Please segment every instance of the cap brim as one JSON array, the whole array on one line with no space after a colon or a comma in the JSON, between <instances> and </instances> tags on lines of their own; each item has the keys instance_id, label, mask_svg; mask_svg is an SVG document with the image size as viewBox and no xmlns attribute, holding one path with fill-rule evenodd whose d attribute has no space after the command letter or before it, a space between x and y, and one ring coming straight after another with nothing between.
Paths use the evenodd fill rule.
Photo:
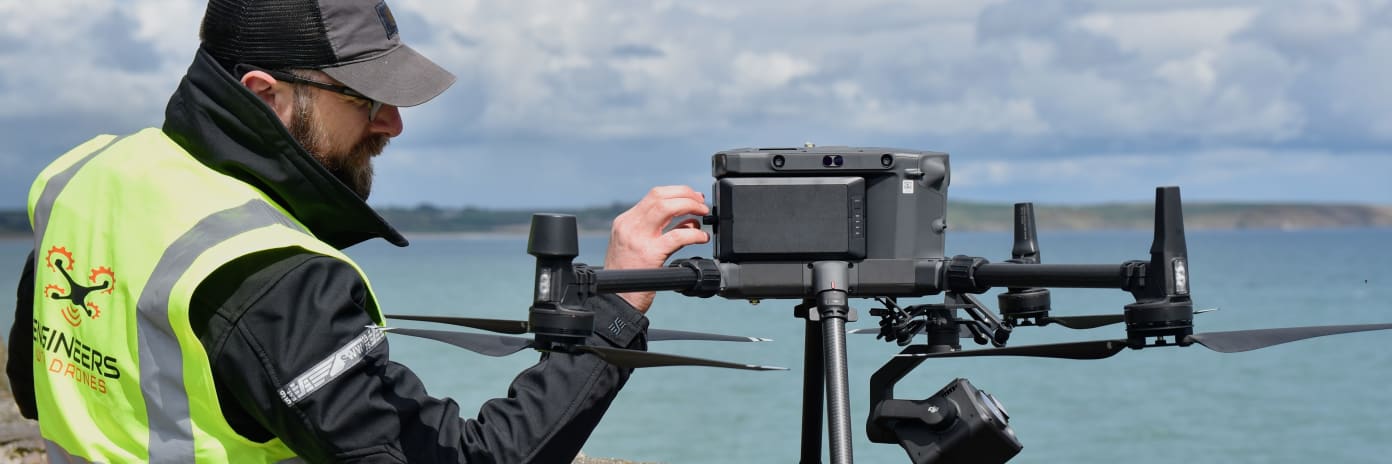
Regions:
<instances>
[{"instance_id":1,"label":"cap brim","mask_svg":"<svg viewBox=\"0 0 1392 464\"><path fill-rule=\"evenodd\" d=\"M406 45L401 46L373 59L320 69L325 73L349 87L376 101L399 107L408 107L425 103L440 94L455 81L455 76Z\"/></svg>"}]
</instances>

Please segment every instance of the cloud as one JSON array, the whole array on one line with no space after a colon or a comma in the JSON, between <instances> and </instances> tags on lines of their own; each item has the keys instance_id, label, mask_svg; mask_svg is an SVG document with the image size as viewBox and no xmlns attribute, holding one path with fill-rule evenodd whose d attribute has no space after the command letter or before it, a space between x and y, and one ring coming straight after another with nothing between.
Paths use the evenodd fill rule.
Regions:
<instances>
[{"instance_id":1,"label":"cloud","mask_svg":"<svg viewBox=\"0 0 1392 464\"><path fill-rule=\"evenodd\" d=\"M1216 149L1178 152L1108 153L1061 159L1020 160L955 163L952 190L961 197L1007 202L1032 201L1043 203L1091 203L1125 201L1145 202L1153 198L1153 186L1180 185L1187 199L1234 201L1270 201L1303 202L1335 201L1385 204L1392 196L1392 185L1365 172L1392 172L1392 158L1385 153L1340 153L1300 150L1272 151L1245 149Z\"/></svg>"},{"instance_id":2,"label":"cloud","mask_svg":"<svg viewBox=\"0 0 1392 464\"><path fill-rule=\"evenodd\" d=\"M1307 136L1311 141L1368 146L1386 146L1392 139L1392 90L1380 84L1392 76L1392 61L1382 57L1392 45L1392 3L1384 2L1298 2L1290 7L1264 11L1239 38L1271 50L1296 68L1289 90L1290 99L1313 114Z\"/></svg>"},{"instance_id":3,"label":"cloud","mask_svg":"<svg viewBox=\"0 0 1392 464\"><path fill-rule=\"evenodd\" d=\"M611 50L611 54L616 57L623 58L639 59L652 58L660 58L666 55L659 49L651 46L640 44L623 44L615 46Z\"/></svg>"},{"instance_id":4,"label":"cloud","mask_svg":"<svg viewBox=\"0 0 1392 464\"><path fill-rule=\"evenodd\" d=\"M736 82L744 83L749 86L751 91L755 92L784 87L795 78L809 74L814 70L814 66L806 60L798 58L782 52L756 53L743 52L736 56L730 70L737 77Z\"/></svg>"},{"instance_id":5,"label":"cloud","mask_svg":"<svg viewBox=\"0 0 1392 464\"><path fill-rule=\"evenodd\" d=\"M1392 3L1384 0L1299 0L1277 4L1253 0L1100 2L1083 0L875 1L655 2L514 0L509 2L393 0L404 40L460 76L454 88L426 106L405 109L406 132L382 159L384 179L439 178L441 187L381 186L383 201L414 203L421 199L498 198L496 172L452 167L464 159L495 169L521 165L493 158L525 158L532 170L562 165L597 186L570 201L601 204L643 189L635 185L705 178L710 153L738 146L821 144L888 145L952 152L963 186L971 175L998 176L1016 164L1034 169L1082 169L1097 159L1132 159L1132 164L1113 161L1114 179L1158 177L1175 157L1229 152L1252 158L1251 169L1285 176L1262 163L1299 159L1291 153L1318 153L1331 164L1373 163L1392 154L1392 87L1380 84L1392 80ZM195 0L61 1L0 4L0 38L19 45L0 52L0 123L0 153L9 169L3 183L24 186L46 158L86 138L89 131L122 132L159 123L165 100L192 54L203 3ZM1345 188L1332 181L1324 198L1361 199L1374 173L1350 168ZM1271 197L1281 193L1254 185L1210 189L1213 195ZM1092 198L1079 188L1055 186L1053 195ZM1385 190L1373 189L1372 201L1392 202ZM518 198L557 198L550 194L518 194ZM12 188L3 198L22 197L22 188ZM558 175L537 184L565 183ZM395 154L412 163L389 163Z\"/></svg>"}]
</instances>

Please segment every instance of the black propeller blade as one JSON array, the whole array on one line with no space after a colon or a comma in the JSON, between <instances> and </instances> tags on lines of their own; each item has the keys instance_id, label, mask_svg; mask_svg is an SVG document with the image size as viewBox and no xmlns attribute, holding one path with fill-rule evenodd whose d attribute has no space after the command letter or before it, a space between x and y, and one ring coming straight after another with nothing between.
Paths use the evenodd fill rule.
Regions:
<instances>
[{"instance_id":1,"label":"black propeller blade","mask_svg":"<svg viewBox=\"0 0 1392 464\"><path fill-rule=\"evenodd\" d=\"M1055 344L1033 345L989 349L927 353L901 354L896 356L934 358L985 356L1019 356L1042 357L1085 360L1090 359L1101 359L1109 357L1119 352L1126 347L1126 340L1103 340L1099 341L1075 342Z\"/></svg>"},{"instance_id":2,"label":"black propeller blade","mask_svg":"<svg viewBox=\"0 0 1392 464\"><path fill-rule=\"evenodd\" d=\"M629 368L672 366L703 366L762 371L773 370L788 370L788 368L734 363L674 355L606 347L582 345L576 345L577 349L594 353L612 364Z\"/></svg>"},{"instance_id":3,"label":"black propeller blade","mask_svg":"<svg viewBox=\"0 0 1392 464\"><path fill-rule=\"evenodd\" d=\"M386 318L450 324L501 333L518 335L528 333L528 321L439 316L400 315L385 315ZM693 340L704 341L755 342L767 342L773 340L765 338L726 335L687 331L659 329L649 329L647 335L649 341Z\"/></svg>"},{"instance_id":4,"label":"black propeller blade","mask_svg":"<svg viewBox=\"0 0 1392 464\"><path fill-rule=\"evenodd\" d=\"M1243 352L1315 337L1357 332L1392 329L1392 324L1365 324L1356 325L1316 326L1204 333L1187 336L1184 343L1198 343L1212 350L1225 353ZM930 358L984 356L1022 356L1073 359L1102 359L1114 355L1127 345L1126 340L1093 341L1011 347L977 350L931 353L905 353L897 356Z\"/></svg>"},{"instance_id":5,"label":"black propeller blade","mask_svg":"<svg viewBox=\"0 0 1392 464\"><path fill-rule=\"evenodd\" d=\"M1330 335L1378 330L1392 329L1392 324L1366 324L1362 325L1341 325L1300 327L1205 333L1189 335L1186 340L1198 343L1212 350L1225 353L1232 353L1248 351L1305 339Z\"/></svg>"},{"instance_id":6,"label":"black propeller blade","mask_svg":"<svg viewBox=\"0 0 1392 464\"><path fill-rule=\"evenodd\" d=\"M474 318L437 316L401 315L387 314L386 318L395 319L442 323L461 326L501 333L520 335L528 332L528 325L527 321Z\"/></svg>"},{"instance_id":7,"label":"black propeller blade","mask_svg":"<svg viewBox=\"0 0 1392 464\"><path fill-rule=\"evenodd\" d=\"M1124 314L1108 314L1102 315L1067 316L1043 318L1045 322L1058 324L1071 329L1089 329L1124 322ZM880 334L880 328L862 328L847 331L851 334ZM964 325L960 331L962 338L973 338L973 334ZM1218 307L1194 311L1195 315L1216 311ZM921 331L914 335L922 335Z\"/></svg>"},{"instance_id":8,"label":"black propeller blade","mask_svg":"<svg viewBox=\"0 0 1392 464\"><path fill-rule=\"evenodd\" d=\"M702 366L749 370L788 370L780 367L734 363L681 356L615 348L580 345L575 345L576 349L593 353L610 363L617 366L630 368L672 366ZM424 329L402 328L386 328L387 332L430 339L446 343L481 354L497 357L509 355L525 349L535 347L533 340L517 337Z\"/></svg>"},{"instance_id":9,"label":"black propeller blade","mask_svg":"<svg viewBox=\"0 0 1392 464\"><path fill-rule=\"evenodd\" d=\"M1058 324L1065 327L1073 329L1089 329L1124 322L1124 315L1120 314L1112 315L1098 315L1070 316L1048 317L1044 318L1045 321Z\"/></svg>"},{"instance_id":10,"label":"black propeller blade","mask_svg":"<svg viewBox=\"0 0 1392 464\"><path fill-rule=\"evenodd\" d=\"M747 342L769 342L773 339L754 337L736 336L687 331L649 328L647 336L647 340L652 341L689 340L712 341Z\"/></svg>"},{"instance_id":11,"label":"black propeller blade","mask_svg":"<svg viewBox=\"0 0 1392 464\"><path fill-rule=\"evenodd\" d=\"M387 332L436 340L485 355L497 357L509 355L534 346L533 341L525 338L494 335L423 329L403 328L387 328Z\"/></svg>"},{"instance_id":12,"label":"black propeller blade","mask_svg":"<svg viewBox=\"0 0 1392 464\"><path fill-rule=\"evenodd\" d=\"M882 329L878 328L860 328L850 330L846 333L851 334L873 334L878 335ZM965 339L974 338L974 335L968 327L967 324L961 324L959 331L959 337ZM924 335L925 333L922 327L915 331L914 336Z\"/></svg>"},{"instance_id":13,"label":"black propeller blade","mask_svg":"<svg viewBox=\"0 0 1392 464\"><path fill-rule=\"evenodd\" d=\"M1064 316L1045 318L1045 321L1058 324L1065 327L1075 329L1089 329L1124 322L1124 316L1120 314L1115 315ZM849 331L848 333L855 334L878 334L881 330L877 328L862 328ZM963 326L961 338L972 338L972 334Z\"/></svg>"},{"instance_id":14,"label":"black propeller blade","mask_svg":"<svg viewBox=\"0 0 1392 464\"><path fill-rule=\"evenodd\" d=\"M1047 317L1043 319L1047 322L1056 323L1067 328L1078 329L1088 329L1100 327L1112 324L1124 322L1124 315L1120 314L1108 314L1106 315L1064 316L1056 317ZM1207 309L1194 311L1194 315L1215 311L1218 309L1216 308Z\"/></svg>"}]
</instances>

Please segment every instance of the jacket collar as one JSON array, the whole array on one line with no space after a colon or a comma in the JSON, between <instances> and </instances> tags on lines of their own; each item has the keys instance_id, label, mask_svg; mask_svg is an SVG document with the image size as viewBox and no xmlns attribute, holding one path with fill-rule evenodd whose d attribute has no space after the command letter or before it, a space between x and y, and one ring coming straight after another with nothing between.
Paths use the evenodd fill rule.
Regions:
<instances>
[{"instance_id":1,"label":"jacket collar","mask_svg":"<svg viewBox=\"0 0 1392 464\"><path fill-rule=\"evenodd\" d=\"M406 246L408 241L350 189L326 170L295 141L272 110L241 84L201 47L168 104L163 129L168 136L202 163L219 172L247 183L266 194L289 212L321 240L339 249L379 236L397 246Z\"/></svg>"}]
</instances>

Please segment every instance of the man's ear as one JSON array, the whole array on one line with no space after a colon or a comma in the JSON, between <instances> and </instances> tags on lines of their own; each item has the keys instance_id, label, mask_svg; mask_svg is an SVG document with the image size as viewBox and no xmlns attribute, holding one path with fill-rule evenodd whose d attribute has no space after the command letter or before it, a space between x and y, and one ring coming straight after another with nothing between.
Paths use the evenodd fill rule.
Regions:
<instances>
[{"instance_id":1,"label":"man's ear","mask_svg":"<svg viewBox=\"0 0 1392 464\"><path fill-rule=\"evenodd\" d=\"M265 72L253 69L242 76L240 82L272 109L284 125L288 127L292 118L294 110L294 98L293 91L289 86L281 85L276 85L277 80Z\"/></svg>"}]
</instances>

